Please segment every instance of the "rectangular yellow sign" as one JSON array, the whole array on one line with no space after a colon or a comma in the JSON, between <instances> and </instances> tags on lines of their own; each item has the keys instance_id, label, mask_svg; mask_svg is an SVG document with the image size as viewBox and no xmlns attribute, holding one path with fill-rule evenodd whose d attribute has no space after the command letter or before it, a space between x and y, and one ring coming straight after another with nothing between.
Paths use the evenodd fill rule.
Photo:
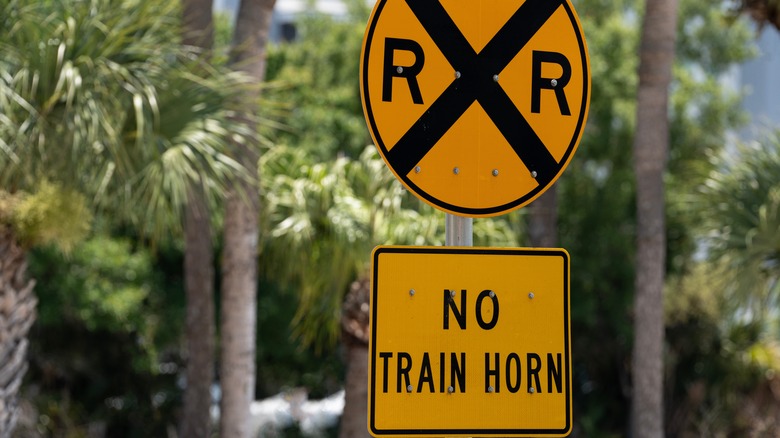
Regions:
<instances>
[{"instance_id":1,"label":"rectangular yellow sign","mask_svg":"<svg viewBox=\"0 0 780 438\"><path fill-rule=\"evenodd\" d=\"M569 295L569 255L564 249L549 249L379 246L372 252L371 334L369 342L369 432L375 436L456 436L489 437L568 436L572 422Z\"/></svg>"}]
</instances>

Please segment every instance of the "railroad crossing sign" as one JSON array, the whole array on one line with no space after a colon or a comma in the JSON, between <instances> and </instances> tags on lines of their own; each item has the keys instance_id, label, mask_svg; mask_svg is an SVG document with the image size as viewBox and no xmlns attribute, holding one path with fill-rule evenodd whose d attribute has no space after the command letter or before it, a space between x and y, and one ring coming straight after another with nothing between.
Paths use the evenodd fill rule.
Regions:
<instances>
[{"instance_id":1,"label":"railroad crossing sign","mask_svg":"<svg viewBox=\"0 0 780 438\"><path fill-rule=\"evenodd\" d=\"M369 432L375 436L488 436L521 437L536 436L559 437L569 435L572 422L569 295L569 255L562 249L379 246L372 253L371 320L369 347Z\"/></svg>"},{"instance_id":2,"label":"railroad crossing sign","mask_svg":"<svg viewBox=\"0 0 780 438\"><path fill-rule=\"evenodd\" d=\"M576 151L588 112L590 81L588 54L580 23L569 0L378 0L369 21L363 44L360 79L364 113L376 146L388 166L402 183L420 199L441 210L463 216L493 216L527 205L556 181Z\"/></svg>"}]
</instances>

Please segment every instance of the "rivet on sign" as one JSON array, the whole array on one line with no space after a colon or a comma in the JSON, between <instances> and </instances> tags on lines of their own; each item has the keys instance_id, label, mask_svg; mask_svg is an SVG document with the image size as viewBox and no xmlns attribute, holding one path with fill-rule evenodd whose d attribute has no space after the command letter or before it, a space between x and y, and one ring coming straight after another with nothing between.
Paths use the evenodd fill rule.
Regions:
<instances>
[{"instance_id":1,"label":"rivet on sign","mask_svg":"<svg viewBox=\"0 0 780 438\"><path fill-rule=\"evenodd\" d=\"M493 393L494 392L494 388L491 386L490 385L487 389L488 394L489 393Z\"/></svg>"},{"instance_id":2,"label":"rivet on sign","mask_svg":"<svg viewBox=\"0 0 780 438\"><path fill-rule=\"evenodd\" d=\"M459 174L459 168L457 167L456 166L453 170L453 172L455 175Z\"/></svg>"},{"instance_id":3,"label":"rivet on sign","mask_svg":"<svg viewBox=\"0 0 780 438\"><path fill-rule=\"evenodd\" d=\"M403 71L403 67L399 66L398 65L397 70L396 68L397 73L401 74Z\"/></svg>"},{"instance_id":4,"label":"rivet on sign","mask_svg":"<svg viewBox=\"0 0 780 438\"><path fill-rule=\"evenodd\" d=\"M410 289L409 294L410 296L414 296L415 295L415 291L414 289Z\"/></svg>"},{"instance_id":5,"label":"rivet on sign","mask_svg":"<svg viewBox=\"0 0 780 438\"><path fill-rule=\"evenodd\" d=\"M497 169L493 169L495 170L492 170L492 174L493 176L497 176L499 175L499 171Z\"/></svg>"},{"instance_id":6,"label":"rivet on sign","mask_svg":"<svg viewBox=\"0 0 780 438\"><path fill-rule=\"evenodd\" d=\"M457 71L455 73L455 78L458 79L461 77L461 72Z\"/></svg>"},{"instance_id":7,"label":"rivet on sign","mask_svg":"<svg viewBox=\"0 0 780 438\"><path fill-rule=\"evenodd\" d=\"M408 385L406 389L407 389L407 392L412 392L413 388L412 385Z\"/></svg>"},{"instance_id":8,"label":"rivet on sign","mask_svg":"<svg viewBox=\"0 0 780 438\"><path fill-rule=\"evenodd\" d=\"M535 178L536 178L538 174L537 173L536 171L532 171L531 174L532 177Z\"/></svg>"},{"instance_id":9,"label":"rivet on sign","mask_svg":"<svg viewBox=\"0 0 780 438\"><path fill-rule=\"evenodd\" d=\"M499 75L497 74L496 73L493 77L494 82L498 82L499 80Z\"/></svg>"},{"instance_id":10,"label":"rivet on sign","mask_svg":"<svg viewBox=\"0 0 780 438\"><path fill-rule=\"evenodd\" d=\"M534 293L532 292L531 291L528 295L529 299L533 299L534 297Z\"/></svg>"},{"instance_id":11,"label":"rivet on sign","mask_svg":"<svg viewBox=\"0 0 780 438\"><path fill-rule=\"evenodd\" d=\"M533 387L529 387L529 388L528 392L532 394L535 393L535 388Z\"/></svg>"},{"instance_id":12,"label":"rivet on sign","mask_svg":"<svg viewBox=\"0 0 780 438\"><path fill-rule=\"evenodd\" d=\"M455 297L456 295L456 291L454 290L450 290L450 293L451 297Z\"/></svg>"},{"instance_id":13,"label":"rivet on sign","mask_svg":"<svg viewBox=\"0 0 780 438\"><path fill-rule=\"evenodd\" d=\"M496 297L495 296L495 295L494 291L490 290L492 291L489 291L489 296L492 298Z\"/></svg>"},{"instance_id":14,"label":"rivet on sign","mask_svg":"<svg viewBox=\"0 0 780 438\"><path fill-rule=\"evenodd\" d=\"M415 173L420 173L421 169L421 167L420 166L416 166L414 169Z\"/></svg>"},{"instance_id":15,"label":"rivet on sign","mask_svg":"<svg viewBox=\"0 0 780 438\"><path fill-rule=\"evenodd\" d=\"M454 387L453 386L449 386L448 388L448 392L451 393L455 392L454 391Z\"/></svg>"},{"instance_id":16,"label":"rivet on sign","mask_svg":"<svg viewBox=\"0 0 780 438\"><path fill-rule=\"evenodd\" d=\"M557 81L556 79L552 79L551 81L551 85L552 87L556 87L558 82Z\"/></svg>"}]
</instances>

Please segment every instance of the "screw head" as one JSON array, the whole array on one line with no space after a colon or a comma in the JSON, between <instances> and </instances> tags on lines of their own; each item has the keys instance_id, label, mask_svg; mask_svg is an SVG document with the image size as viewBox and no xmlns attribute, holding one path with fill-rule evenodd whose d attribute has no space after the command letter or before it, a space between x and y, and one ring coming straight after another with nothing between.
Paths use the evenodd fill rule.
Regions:
<instances>
[{"instance_id":1,"label":"screw head","mask_svg":"<svg viewBox=\"0 0 780 438\"><path fill-rule=\"evenodd\" d=\"M496 297L495 296L495 292L491 290L490 292L489 290L489 296L492 298Z\"/></svg>"},{"instance_id":2,"label":"screw head","mask_svg":"<svg viewBox=\"0 0 780 438\"><path fill-rule=\"evenodd\" d=\"M493 386L489 386L487 389L488 394L489 393L493 393L494 392L494 388Z\"/></svg>"},{"instance_id":3,"label":"screw head","mask_svg":"<svg viewBox=\"0 0 780 438\"><path fill-rule=\"evenodd\" d=\"M456 291L454 290L450 290L450 295L451 297L455 297L456 295Z\"/></svg>"},{"instance_id":4,"label":"screw head","mask_svg":"<svg viewBox=\"0 0 780 438\"><path fill-rule=\"evenodd\" d=\"M551 81L551 85L552 87L556 87L558 83L556 79L552 79Z\"/></svg>"},{"instance_id":5,"label":"screw head","mask_svg":"<svg viewBox=\"0 0 780 438\"><path fill-rule=\"evenodd\" d=\"M533 294L535 293L531 292L528 295L529 299L533 299L535 295Z\"/></svg>"},{"instance_id":6,"label":"screw head","mask_svg":"<svg viewBox=\"0 0 780 438\"><path fill-rule=\"evenodd\" d=\"M529 388L528 392L532 394L535 393L535 388L533 387L529 387Z\"/></svg>"},{"instance_id":7,"label":"screw head","mask_svg":"<svg viewBox=\"0 0 780 438\"><path fill-rule=\"evenodd\" d=\"M415 173L419 173L421 172L421 168L420 166L416 166L414 169Z\"/></svg>"},{"instance_id":8,"label":"screw head","mask_svg":"<svg viewBox=\"0 0 780 438\"><path fill-rule=\"evenodd\" d=\"M461 72L457 71L455 73L455 78L457 79L461 78Z\"/></svg>"},{"instance_id":9,"label":"screw head","mask_svg":"<svg viewBox=\"0 0 780 438\"><path fill-rule=\"evenodd\" d=\"M414 296L416 292L414 289L410 289L409 291L409 295L412 296Z\"/></svg>"},{"instance_id":10,"label":"screw head","mask_svg":"<svg viewBox=\"0 0 780 438\"><path fill-rule=\"evenodd\" d=\"M496 73L493 77L494 82L498 82L499 80L499 75L497 74Z\"/></svg>"},{"instance_id":11,"label":"screw head","mask_svg":"<svg viewBox=\"0 0 780 438\"><path fill-rule=\"evenodd\" d=\"M451 393L455 392L454 391L454 387L453 386L449 386L448 388L448 392Z\"/></svg>"},{"instance_id":12,"label":"screw head","mask_svg":"<svg viewBox=\"0 0 780 438\"><path fill-rule=\"evenodd\" d=\"M399 74L403 73L403 67L399 66L398 66L396 70Z\"/></svg>"},{"instance_id":13,"label":"screw head","mask_svg":"<svg viewBox=\"0 0 780 438\"><path fill-rule=\"evenodd\" d=\"M412 385L408 385L406 389L407 389L407 392L412 392L413 388Z\"/></svg>"},{"instance_id":14,"label":"screw head","mask_svg":"<svg viewBox=\"0 0 780 438\"><path fill-rule=\"evenodd\" d=\"M499 173L498 169L493 169L492 171L492 175L494 176L498 176L499 174Z\"/></svg>"},{"instance_id":15,"label":"screw head","mask_svg":"<svg viewBox=\"0 0 780 438\"><path fill-rule=\"evenodd\" d=\"M460 168L456 167L453 169L453 173L456 175L460 174L459 173L459 169Z\"/></svg>"},{"instance_id":16,"label":"screw head","mask_svg":"<svg viewBox=\"0 0 780 438\"><path fill-rule=\"evenodd\" d=\"M535 171L531 171L531 175L534 179L535 178L538 176L538 173Z\"/></svg>"}]
</instances>

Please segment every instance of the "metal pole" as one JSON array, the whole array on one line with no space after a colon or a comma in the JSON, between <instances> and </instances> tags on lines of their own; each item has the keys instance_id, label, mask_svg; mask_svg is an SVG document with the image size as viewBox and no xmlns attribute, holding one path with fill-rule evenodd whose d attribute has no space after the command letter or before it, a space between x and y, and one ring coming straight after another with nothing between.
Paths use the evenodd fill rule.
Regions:
<instances>
[{"instance_id":1,"label":"metal pole","mask_svg":"<svg viewBox=\"0 0 780 438\"><path fill-rule=\"evenodd\" d=\"M473 219L471 218L446 214L445 227L445 246L473 246Z\"/></svg>"},{"instance_id":2,"label":"metal pole","mask_svg":"<svg viewBox=\"0 0 780 438\"><path fill-rule=\"evenodd\" d=\"M445 214L445 246L473 246L473 218L457 216L449 214Z\"/></svg>"}]
</instances>

